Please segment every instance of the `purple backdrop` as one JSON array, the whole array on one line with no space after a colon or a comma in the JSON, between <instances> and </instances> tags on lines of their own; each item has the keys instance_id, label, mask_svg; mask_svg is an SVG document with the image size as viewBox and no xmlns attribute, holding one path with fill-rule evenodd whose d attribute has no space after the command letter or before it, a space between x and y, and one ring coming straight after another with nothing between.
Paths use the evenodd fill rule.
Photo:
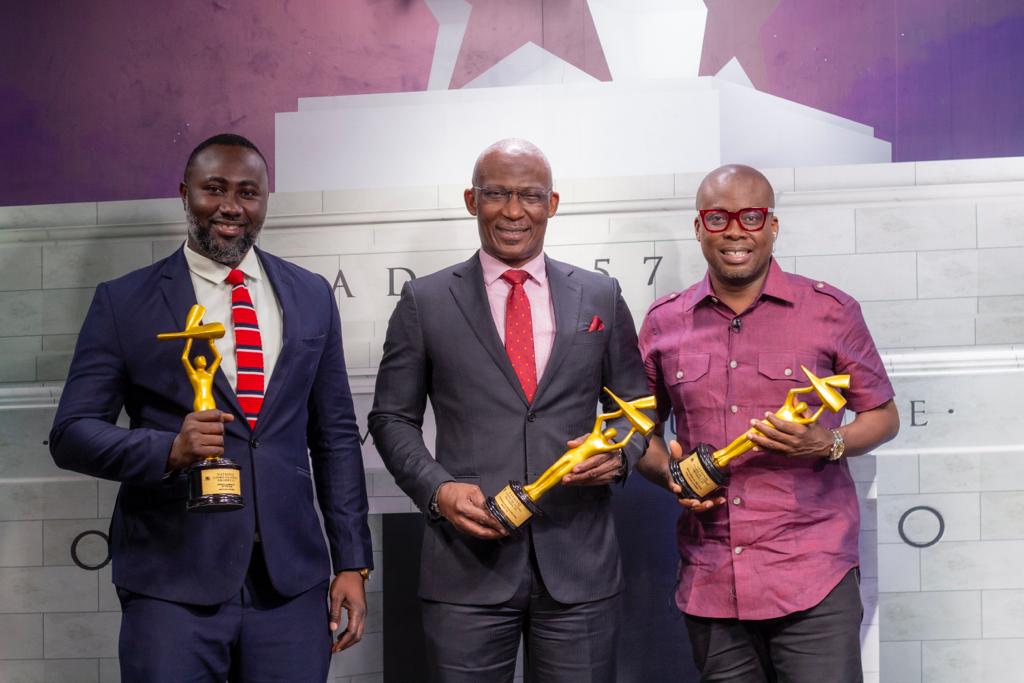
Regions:
<instances>
[{"instance_id":1,"label":"purple backdrop","mask_svg":"<svg viewBox=\"0 0 1024 683\"><path fill-rule=\"evenodd\" d=\"M272 0L195 0L167 3L114 0L90 3L50 0L9 3L0 11L0 40L6 51L0 66L0 205L173 196L185 156L194 144L209 134L230 129L253 137L272 161L274 112L294 110L298 97L425 89L438 27L423 0L307 0L283 3ZM737 57L759 89L873 126L877 136L892 142L895 161L1024 155L1024 93L1018 76L1024 65L1024 1L1007 0L707 0L708 16L701 74L715 74L730 58ZM473 11L451 85L460 87L526 40L533 40L599 78L608 79L608 68L584 0L471 0Z\"/></svg>"}]
</instances>

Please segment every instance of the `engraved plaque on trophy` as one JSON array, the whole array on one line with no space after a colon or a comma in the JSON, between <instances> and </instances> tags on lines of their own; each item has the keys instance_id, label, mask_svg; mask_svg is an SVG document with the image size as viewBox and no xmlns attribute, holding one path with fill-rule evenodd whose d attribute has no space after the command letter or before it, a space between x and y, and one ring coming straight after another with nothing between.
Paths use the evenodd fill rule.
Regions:
<instances>
[{"instance_id":1,"label":"engraved plaque on trophy","mask_svg":"<svg viewBox=\"0 0 1024 683\"><path fill-rule=\"evenodd\" d=\"M220 366L221 356L215 345L214 340L225 336L225 329L222 323L200 324L206 309L197 303L189 310L184 331L157 334L157 340L186 340L181 360L194 393L193 412L217 409L212 392L215 375ZM187 510L194 512L218 512L234 510L244 507L244 501L241 493L240 466L234 461L221 455L205 458L193 464L188 470L188 491ZM206 357L202 355L190 356L194 340L204 340L208 342L213 360L208 366Z\"/></svg>"}]
</instances>

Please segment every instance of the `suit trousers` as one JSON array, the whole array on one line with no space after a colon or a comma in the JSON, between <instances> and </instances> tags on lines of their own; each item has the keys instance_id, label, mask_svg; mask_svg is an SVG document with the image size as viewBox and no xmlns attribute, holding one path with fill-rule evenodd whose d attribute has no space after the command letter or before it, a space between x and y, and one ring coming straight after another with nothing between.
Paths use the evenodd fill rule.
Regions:
<instances>
[{"instance_id":1,"label":"suit trousers","mask_svg":"<svg viewBox=\"0 0 1024 683\"><path fill-rule=\"evenodd\" d=\"M260 544L256 542L244 586L233 598L222 604L208 606L184 604L157 599L118 588L122 609L119 653L122 683L270 683L322 683L326 681L330 664L331 635L328 630L327 581L294 597L281 596L270 584Z\"/></svg>"},{"instance_id":2,"label":"suit trousers","mask_svg":"<svg viewBox=\"0 0 1024 683\"><path fill-rule=\"evenodd\" d=\"M550 596L540 575L531 546L529 568L514 596L507 602L495 605L464 605L423 600L422 613L429 680L438 683L507 683L513 680L520 638L524 645L525 683L614 683L616 676L616 651L619 628L619 595L595 601L576 604L560 604Z\"/></svg>"},{"instance_id":3,"label":"suit trousers","mask_svg":"<svg viewBox=\"0 0 1024 683\"><path fill-rule=\"evenodd\" d=\"M693 654L703 683L723 682L736 683L860 683L863 679L860 644L860 628L863 612L859 589L859 568L853 568L819 604L809 609L774 619L752 621L707 618L685 615Z\"/></svg>"}]
</instances>

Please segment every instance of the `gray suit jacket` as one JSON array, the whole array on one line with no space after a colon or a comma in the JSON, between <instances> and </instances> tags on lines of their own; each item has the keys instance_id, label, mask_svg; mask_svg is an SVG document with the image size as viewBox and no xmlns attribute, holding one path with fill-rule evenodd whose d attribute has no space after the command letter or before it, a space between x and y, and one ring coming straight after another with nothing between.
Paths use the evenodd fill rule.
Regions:
<instances>
[{"instance_id":1,"label":"gray suit jacket","mask_svg":"<svg viewBox=\"0 0 1024 683\"><path fill-rule=\"evenodd\" d=\"M511 480L533 481L566 450L566 441L591 431L603 385L628 401L645 394L647 387L633 322L616 280L545 258L556 323L556 341L532 404L528 404L496 330L485 291L480 261L476 254L468 261L406 284L389 323L369 424L376 447L397 483L425 513L436 487L448 480L478 484L486 495L493 495ZM556 486L538 502L546 515L532 519L528 527L543 580L554 599L569 604L602 599L622 590L622 573L610 502L611 488ZM421 598L461 604L498 604L511 598L528 569L529 538L487 541L465 536L444 520L428 524L424 537L420 578ZM427 397L431 399L437 429L434 460L425 444L421 430ZM626 451L632 466L645 450L645 439L635 436ZM595 314L605 324L603 331L587 331ZM624 436L629 424L615 425Z\"/></svg>"}]
</instances>

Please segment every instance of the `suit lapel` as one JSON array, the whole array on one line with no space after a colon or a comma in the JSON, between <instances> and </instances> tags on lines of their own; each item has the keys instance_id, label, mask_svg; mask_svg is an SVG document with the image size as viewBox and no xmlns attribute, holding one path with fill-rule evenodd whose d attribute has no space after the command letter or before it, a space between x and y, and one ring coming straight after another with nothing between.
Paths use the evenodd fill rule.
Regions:
<instances>
[{"instance_id":1,"label":"suit lapel","mask_svg":"<svg viewBox=\"0 0 1024 683\"><path fill-rule=\"evenodd\" d=\"M572 267L561 264L545 256L547 278L554 311L556 328L554 344L543 374L539 380L535 403L551 382L561 364L571 348L580 314L582 302L582 289L580 284L571 277Z\"/></svg>"},{"instance_id":2,"label":"suit lapel","mask_svg":"<svg viewBox=\"0 0 1024 683\"><path fill-rule=\"evenodd\" d=\"M162 274L160 287L164 299L176 324L176 330L159 330L162 332L179 331L184 329L186 316L191 307L197 303L195 293L183 251L179 249L166 261ZM217 403L220 408L232 411L243 424L247 424L234 392L229 385L223 372L217 372L214 381L214 390L218 394ZM187 384L187 378L182 377L182 381Z\"/></svg>"},{"instance_id":3,"label":"suit lapel","mask_svg":"<svg viewBox=\"0 0 1024 683\"><path fill-rule=\"evenodd\" d=\"M298 342L299 336L298 329L300 304L297 298L296 288L287 279L288 275L274 258L270 258L257 248L257 254L263 269L277 298L282 316L282 338L280 352L274 366L270 381L265 390L263 403L260 410L261 419L257 423L256 431L260 431L260 426L264 423L262 416L270 414L283 391L283 386L292 372L290 368L294 354L294 345Z\"/></svg>"},{"instance_id":4,"label":"suit lapel","mask_svg":"<svg viewBox=\"0 0 1024 683\"><path fill-rule=\"evenodd\" d=\"M480 343L492 358L523 402L529 404L497 332L483 282L483 273L478 254L474 255L455 270L449 288L461 312Z\"/></svg>"}]
</instances>

